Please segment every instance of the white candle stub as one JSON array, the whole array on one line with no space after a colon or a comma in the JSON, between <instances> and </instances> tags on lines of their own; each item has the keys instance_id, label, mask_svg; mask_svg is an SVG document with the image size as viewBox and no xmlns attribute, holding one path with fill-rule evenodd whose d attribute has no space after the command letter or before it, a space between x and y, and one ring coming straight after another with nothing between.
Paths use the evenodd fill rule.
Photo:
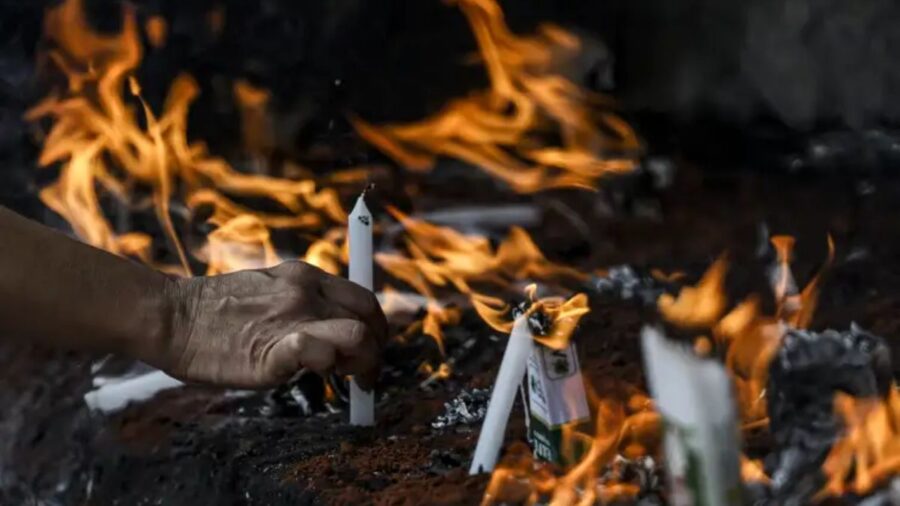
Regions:
<instances>
[{"instance_id":1,"label":"white candle stub","mask_svg":"<svg viewBox=\"0 0 900 506\"><path fill-rule=\"evenodd\" d=\"M156 371L119 381L113 381L102 385L84 395L84 400L91 410L101 411L108 414L121 410L131 403L137 403L148 400L161 391L180 387L185 384L171 377L160 371Z\"/></svg>"},{"instance_id":2,"label":"white candle stub","mask_svg":"<svg viewBox=\"0 0 900 506\"><path fill-rule=\"evenodd\" d=\"M472 475L493 471L499 456L512 406L525 373L528 360L533 348L531 331L526 317L519 317L516 321L509 338L491 395L489 406L483 423L470 469Z\"/></svg>"},{"instance_id":3,"label":"white candle stub","mask_svg":"<svg viewBox=\"0 0 900 506\"><path fill-rule=\"evenodd\" d=\"M349 216L348 232L349 242L349 280L369 290L373 290L373 245L372 216L366 205L363 194L358 198L354 207ZM359 387L351 377L350 386L350 421L351 425L368 426L374 426L374 391L367 392Z\"/></svg>"}]
</instances>

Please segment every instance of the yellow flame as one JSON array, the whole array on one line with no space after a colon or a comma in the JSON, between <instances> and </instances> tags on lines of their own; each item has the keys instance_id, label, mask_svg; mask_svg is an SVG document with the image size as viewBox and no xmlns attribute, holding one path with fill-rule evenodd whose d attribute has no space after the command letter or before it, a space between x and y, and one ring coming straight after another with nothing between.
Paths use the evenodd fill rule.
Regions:
<instances>
[{"instance_id":1,"label":"yellow flame","mask_svg":"<svg viewBox=\"0 0 900 506\"><path fill-rule=\"evenodd\" d=\"M455 0L467 19L476 39L491 85L488 90L452 102L434 116L416 123L378 127L354 117L353 122L360 135L407 168L414 170L429 170L439 156L458 158L483 169L520 192L533 192L555 187L593 188L598 179L606 175L631 171L635 165L634 157L639 148L637 137L626 123L611 113L597 110L606 103L603 98L585 90L553 71L552 64L561 54L570 54L578 50L580 43L578 38L556 26L542 25L537 35L526 37L513 34L506 25L502 11L495 0ZM557 134L561 141L559 145L549 145L541 141L548 130Z\"/></svg>"},{"instance_id":2,"label":"yellow flame","mask_svg":"<svg viewBox=\"0 0 900 506\"><path fill-rule=\"evenodd\" d=\"M640 490L635 484L618 482L614 480L600 480L601 473L613 463L614 456L624 451L635 457L647 454L658 446L661 421L659 414L647 408L647 403L636 402L637 409L633 410L612 399L596 399L597 407L594 417L595 425L593 434L580 433L572 424L563 427L561 448L572 457L576 446L588 448L583 456L569 469L560 475L547 466L536 466L530 451L527 447L512 446L494 472L482 500L482 506L501 503L523 503L532 504L547 500L547 504L558 506L587 505L634 498Z\"/></svg>"},{"instance_id":3,"label":"yellow flame","mask_svg":"<svg viewBox=\"0 0 900 506\"><path fill-rule=\"evenodd\" d=\"M677 298L667 294L661 295L658 300L658 308L663 317L671 323L687 328L693 328L710 327L720 318L726 307L726 296L724 292L724 281L728 266L728 262L723 254L708 270L695 287L683 287Z\"/></svg>"},{"instance_id":4,"label":"yellow flame","mask_svg":"<svg viewBox=\"0 0 900 506\"><path fill-rule=\"evenodd\" d=\"M172 86L160 117L137 97L144 125L125 97L125 84L137 96L141 88L131 76L142 56L133 9L125 7L123 29L118 35L96 34L85 20L81 0L68 0L47 12L45 23L46 36L56 45L48 55L69 79L67 92L50 96L30 110L25 118L34 121L49 117L53 122L39 159L41 167L61 163L60 178L41 192L42 200L71 224L76 234L89 243L120 255L131 255L152 264L151 237L132 232L122 236L114 232L99 203L101 194L108 194L130 206L138 187L149 191L158 219L178 254L184 275L188 273L188 262L171 218L171 201L176 198L194 206L205 204L214 207L211 224L228 228L196 254L210 261L234 257L233 251L217 253L210 250L225 245L258 243L264 264L272 263L271 246L260 242L259 227L310 228L346 220L334 190L318 190L312 180L292 181L240 173L222 160L208 155L203 144L187 142L187 111L199 92L192 78L181 75ZM264 215L241 208L229 196L267 198L283 208L284 212ZM211 272L224 272L234 267L225 265L209 265ZM233 265L247 265L241 260Z\"/></svg>"},{"instance_id":5,"label":"yellow flame","mask_svg":"<svg viewBox=\"0 0 900 506\"><path fill-rule=\"evenodd\" d=\"M842 495L849 492L864 494L900 471L900 395L894 385L891 390L885 399L858 399L842 393L837 394L834 401L835 411L844 420L845 428L843 436L833 446L823 466L823 470L828 478L827 483L820 495Z\"/></svg>"}]
</instances>

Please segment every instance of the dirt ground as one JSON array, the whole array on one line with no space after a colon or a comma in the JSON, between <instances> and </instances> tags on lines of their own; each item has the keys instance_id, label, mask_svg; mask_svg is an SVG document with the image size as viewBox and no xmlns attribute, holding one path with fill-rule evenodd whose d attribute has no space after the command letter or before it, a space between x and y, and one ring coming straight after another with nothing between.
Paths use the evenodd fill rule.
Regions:
<instances>
[{"instance_id":1,"label":"dirt ground","mask_svg":"<svg viewBox=\"0 0 900 506\"><path fill-rule=\"evenodd\" d=\"M432 429L431 423L463 388L490 387L505 339L490 340L495 333L469 313L460 325L448 330L448 353L472 337L477 338L476 352L461 361L451 378L423 391L413 370L423 358L435 354L429 338L420 336L405 344L393 343L386 353L390 371L401 371L399 378L386 372L377 409L378 427L363 430L345 425L346 413L309 416L261 416L259 397L237 399L211 389L192 387L163 393L152 401L109 418L89 414L79 400L88 384L88 357L6 347L0 349L0 463L0 504L32 504L39 500L62 504L183 505L208 504L286 505L317 504L479 504L488 477L468 477L466 472L475 444L478 426ZM836 260L824 286L813 328L847 328L852 320L893 343L900 337L900 212L900 183L889 178L848 174L790 174L752 170L701 171L680 160L675 184L658 191L643 182L612 183L598 193L560 191L539 195L533 200L544 210L542 222L531 230L547 256L589 270L625 263L641 268L686 271L693 280L724 250L733 258L728 287L735 299L752 292L767 293L762 263L755 257L761 222L772 232L797 236L795 276L803 284L826 258L826 234L831 233L837 248ZM638 303L591 295L591 310L575 334L587 376L598 392L614 395L643 385L637 336L640 325L657 317ZM432 180L433 207L463 200L465 183L440 195L441 181ZM522 417L514 414L507 441L524 441ZM481 192L475 200L522 200L518 197Z\"/></svg>"}]
</instances>

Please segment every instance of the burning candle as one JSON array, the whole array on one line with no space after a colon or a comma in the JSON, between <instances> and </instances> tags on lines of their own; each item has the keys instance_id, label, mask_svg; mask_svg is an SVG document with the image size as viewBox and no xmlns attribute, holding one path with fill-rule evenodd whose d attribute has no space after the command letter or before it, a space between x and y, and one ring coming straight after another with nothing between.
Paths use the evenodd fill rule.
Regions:
<instances>
[{"instance_id":1,"label":"burning candle","mask_svg":"<svg viewBox=\"0 0 900 506\"><path fill-rule=\"evenodd\" d=\"M470 469L470 475L493 471L499 455L512 406L525 373L528 359L532 351L532 336L527 317L523 315L516 319L501 363L499 372L492 391L489 406L483 423Z\"/></svg>"},{"instance_id":2,"label":"burning candle","mask_svg":"<svg viewBox=\"0 0 900 506\"><path fill-rule=\"evenodd\" d=\"M359 197L349 217L348 233L349 241L349 279L370 291L373 287L373 247L372 216L365 202L365 190ZM374 391L364 391L351 377L350 386L350 421L351 425L368 426L374 426Z\"/></svg>"}]
</instances>

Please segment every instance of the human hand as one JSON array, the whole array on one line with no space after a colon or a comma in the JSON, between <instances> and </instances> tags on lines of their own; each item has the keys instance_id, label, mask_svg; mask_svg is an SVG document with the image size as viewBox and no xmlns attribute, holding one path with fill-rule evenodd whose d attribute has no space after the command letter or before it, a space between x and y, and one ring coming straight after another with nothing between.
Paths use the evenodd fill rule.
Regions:
<instances>
[{"instance_id":1,"label":"human hand","mask_svg":"<svg viewBox=\"0 0 900 506\"><path fill-rule=\"evenodd\" d=\"M301 262L287 262L270 269L242 271L226 275L176 280L170 294L174 309L167 341L154 352L148 362L183 380L250 388L270 387L287 381L303 366L325 375L334 369L341 374L353 374L362 387L371 389L378 377L381 348L387 337L387 322L374 294L350 281L330 275L311 265Z\"/></svg>"}]
</instances>

